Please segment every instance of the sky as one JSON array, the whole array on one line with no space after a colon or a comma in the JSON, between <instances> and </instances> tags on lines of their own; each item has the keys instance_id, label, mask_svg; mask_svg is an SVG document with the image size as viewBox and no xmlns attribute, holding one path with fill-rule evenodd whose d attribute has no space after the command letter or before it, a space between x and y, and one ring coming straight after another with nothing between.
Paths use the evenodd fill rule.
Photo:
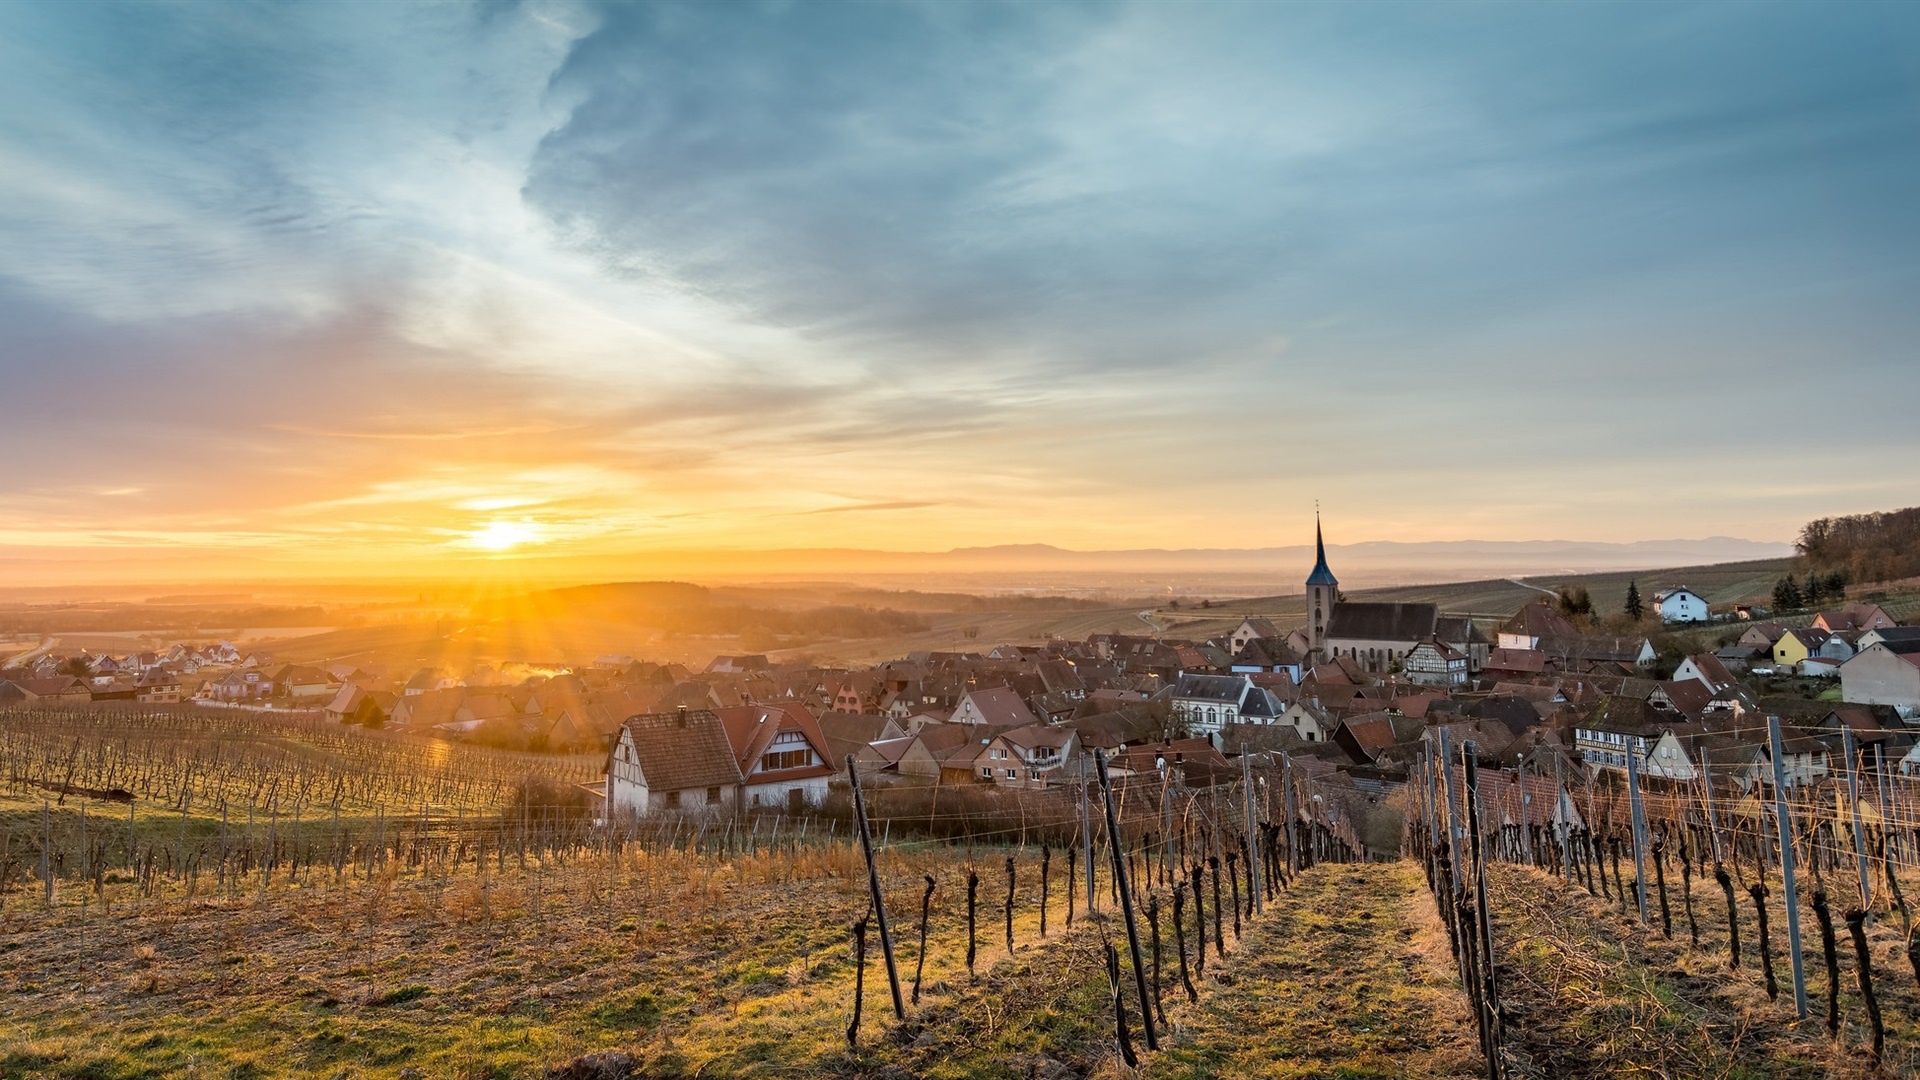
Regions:
<instances>
[{"instance_id":1,"label":"sky","mask_svg":"<svg viewBox=\"0 0 1920 1080\"><path fill-rule=\"evenodd\" d=\"M653 551L838 547L930 551L1009 542L1091 549L1275 546L1308 539L1316 500L1341 540L1791 538L1808 517L1911 505L1920 377L1920 6L1897 4L835 3L0 4L0 572L26 579L431 573L505 559L638 571Z\"/></svg>"}]
</instances>

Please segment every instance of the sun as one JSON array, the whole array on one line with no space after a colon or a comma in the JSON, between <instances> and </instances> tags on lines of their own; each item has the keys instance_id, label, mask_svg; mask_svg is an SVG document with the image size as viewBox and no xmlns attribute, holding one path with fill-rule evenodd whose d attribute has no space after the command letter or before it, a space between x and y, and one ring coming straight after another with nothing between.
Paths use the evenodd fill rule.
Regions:
<instances>
[{"instance_id":1,"label":"sun","mask_svg":"<svg viewBox=\"0 0 1920 1080\"><path fill-rule=\"evenodd\" d=\"M541 536L539 528L531 523L495 520L467 533L464 542L474 547L493 552L503 552L527 544L540 542Z\"/></svg>"}]
</instances>

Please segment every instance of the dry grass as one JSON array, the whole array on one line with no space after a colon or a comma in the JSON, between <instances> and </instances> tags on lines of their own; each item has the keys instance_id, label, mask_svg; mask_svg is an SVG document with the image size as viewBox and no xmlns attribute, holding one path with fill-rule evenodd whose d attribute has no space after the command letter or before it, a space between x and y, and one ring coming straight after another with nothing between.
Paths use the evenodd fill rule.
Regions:
<instances>
[{"instance_id":1,"label":"dry grass","mask_svg":"<svg viewBox=\"0 0 1920 1080\"><path fill-rule=\"evenodd\" d=\"M1157 1077L1470 1077L1483 1075L1483 1065L1469 1012L1453 975L1446 939L1416 863L1323 866L1302 875L1243 940L1241 951L1207 972L1210 988L1196 1005L1168 1009L1176 1031L1167 1052L1148 1063L1145 1074Z\"/></svg>"},{"instance_id":2,"label":"dry grass","mask_svg":"<svg viewBox=\"0 0 1920 1080\"><path fill-rule=\"evenodd\" d=\"M1529 868L1494 867L1494 921L1502 956L1503 997L1511 1010L1510 1043L1525 1076L1660 1075L1664 1076L1853 1078L1920 1074L1920 1002L1897 918L1882 920L1870 933L1876 989L1887 1028L1887 1061L1877 1070L1868 1061L1865 1009L1857 993L1856 967L1844 924L1838 927L1842 1026L1838 1040L1825 1032L1826 974L1810 893L1804 894L1801 921L1810 1018L1798 1020L1794 1009L1783 905L1777 888L1769 899L1772 947L1780 997L1767 997L1758 950L1758 927L1749 897L1737 886L1743 964L1735 971L1728 962L1725 899L1711 879L1694 879L1694 909L1702 946L1691 948L1678 880L1669 880L1674 939L1661 936L1655 900L1651 927L1641 929L1635 915Z\"/></svg>"}]
</instances>

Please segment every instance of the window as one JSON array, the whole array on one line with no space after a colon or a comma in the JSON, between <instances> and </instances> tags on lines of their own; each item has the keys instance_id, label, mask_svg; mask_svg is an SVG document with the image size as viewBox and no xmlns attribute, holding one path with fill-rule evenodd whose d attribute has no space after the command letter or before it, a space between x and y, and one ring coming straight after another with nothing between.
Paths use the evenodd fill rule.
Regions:
<instances>
[{"instance_id":1,"label":"window","mask_svg":"<svg viewBox=\"0 0 1920 1080\"><path fill-rule=\"evenodd\" d=\"M721 788L717 786L712 786L707 788L707 800L708 805L718 805L721 801Z\"/></svg>"},{"instance_id":2,"label":"window","mask_svg":"<svg viewBox=\"0 0 1920 1080\"><path fill-rule=\"evenodd\" d=\"M762 754L760 771L776 771L784 769L804 767L813 764L813 756L810 750L803 749L799 750L776 751Z\"/></svg>"},{"instance_id":3,"label":"window","mask_svg":"<svg viewBox=\"0 0 1920 1080\"><path fill-rule=\"evenodd\" d=\"M1014 779L1016 776L1016 770L1009 768L1004 770L1004 776L1008 779Z\"/></svg>"},{"instance_id":4,"label":"window","mask_svg":"<svg viewBox=\"0 0 1920 1080\"><path fill-rule=\"evenodd\" d=\"M665 806L669 808L678 808L680 805L680 792L676 791L665 792Z\"/></svg>"}]
</instances>

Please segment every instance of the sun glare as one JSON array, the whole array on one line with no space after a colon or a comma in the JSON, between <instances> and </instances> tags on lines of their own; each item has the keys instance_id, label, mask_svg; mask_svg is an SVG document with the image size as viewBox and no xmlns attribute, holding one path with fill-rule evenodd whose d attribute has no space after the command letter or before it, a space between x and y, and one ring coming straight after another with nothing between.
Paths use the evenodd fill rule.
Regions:
<instances>
[{"instance_id":1,"label":"sun glare","mask_svg":"<svg viewBox=\"0 0 1920 1080\"><path fill-rule=\"evenodd\" d=\"M466 541L470 545L487 551L502 552L527 544L538 542L540 538L539 527L528 523L496 520L489 522L467 534Z\"/></svg>"}]
</instances>

